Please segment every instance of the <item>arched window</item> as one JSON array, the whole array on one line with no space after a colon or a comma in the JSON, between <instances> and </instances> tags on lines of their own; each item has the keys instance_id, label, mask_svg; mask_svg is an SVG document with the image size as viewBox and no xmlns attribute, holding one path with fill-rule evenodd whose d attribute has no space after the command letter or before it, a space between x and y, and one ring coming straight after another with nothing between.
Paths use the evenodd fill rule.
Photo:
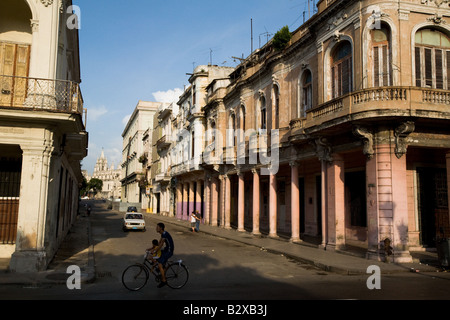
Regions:
<instances>
[{"instance_id":1,"label":"arched window","mask_svg":"<svg viewBox=\"0 0 450 320\"><path fill-rule=\"evenodd\" d=\"M300 103L301 107L299 113L299 117L306 117L306 111L312 108L312 74L310 70L305 70L305 71L302 76L301 81L301 101Z\"/></svg>"},{"instance_id":2,"label":"arched window","mask_svg":"<svg viewBox=\"0 0 450 320\"><path fill-rule=\"evenodd\" d=\"M338 45L333 51L331 58L331 71L332 93L332 98L336 98L340 96L344 95L348 93L352 90L352 49L351 45L348 41L344 41Z\"/></svg>"},{"instance_id":3,"label":"arched window","mask_svg":"<svg viewBox=\"0 0 450 320\"><path fill-rule=\"evenodd\" d=\"M383 26L379 29L374 29L372 32L372 40L373 62L373 84L375 87L382 86L388 86L392 85L392 61L390 39L390 32L388 28Z\"/></svg>"},{"instance_id":4,"label":"arched window","mask_svg":"<svg viewBox=\"0 0 450 320\"><path fill-rule=\"evenodd\" d=\"M240 122L239 128L243 130L241 131L245 131L245 106L243 105L241 105L239 115L239 124Z\"/></svg>"},{"instance_id":5,"label":"arched window","mask_svg":"<svg viewBox=\"0 0 450 320\"><path fill-rule=\"evenodd\" d=\"M418 31L415 36L415 72L416 86L421 87L426 87L440 89L450 89L450 37L438 30L425 28Z\"/></svg>"},{"instance_id":6,"label":"arched window","mask_svg":"<svg viewBox=\"0 0 450 320\"><path fill-rule=\"evenodd\" d=\"M261 129L266 129L267 127L267 116L266 105L266 101L264 96L261 96L260 99L260 109Z\"/></svg>"}]
</instances>

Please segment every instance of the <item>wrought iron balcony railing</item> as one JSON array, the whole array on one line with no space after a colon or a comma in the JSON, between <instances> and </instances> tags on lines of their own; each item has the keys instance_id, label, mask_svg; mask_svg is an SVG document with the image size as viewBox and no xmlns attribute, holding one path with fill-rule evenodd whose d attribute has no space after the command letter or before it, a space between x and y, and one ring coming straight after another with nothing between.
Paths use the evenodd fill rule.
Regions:
<instances>
[{"instance_id":1,"label":"wrought iron balcony railing","mask_svg":"<svg viewBox=\"0 0 450 320\"><path fill-rule=\"evenodd\" d=\"M79 85L78 83L70 81L11 76L4 75L0 75L0 108L17 108L48 111L67 113L74 113L83 114L83 100Z\"/></svg>"}]
</instances>

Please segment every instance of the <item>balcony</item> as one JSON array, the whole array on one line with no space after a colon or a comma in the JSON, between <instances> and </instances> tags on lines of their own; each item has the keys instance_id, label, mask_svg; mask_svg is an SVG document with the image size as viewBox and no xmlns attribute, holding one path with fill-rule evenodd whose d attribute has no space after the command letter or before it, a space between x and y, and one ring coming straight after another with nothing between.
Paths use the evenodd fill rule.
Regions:
<instances>
[{"instance_id":1,"label":"balcony","mask_svg":"<svg viewBox=\"0 0 450 320\"><path fill-rule=\"evenodd\" d=\"M306 130L310 132L323 129L354 120L374 120L378 118L391 117L417 117L439 119L447 119L450 114L450 91L435 89L415 87L379 87L360 90L332 100L307 111L307 118L295 119L291 121L291 138L303 134Z\"/></svg>"},{"instance_id":2,"label":"balcony","mask_svg":"<svg viewBox=\"0 0 450 320\"><path fill-rule=\"evenodd\" d=\"M158 140L156 143L158 150L162 150L170 147L171 143L172 142L168 141L166 134L159 139Z\"/></svg>"},{"instance_id":3,"label":"balcony","mask_svg":"<svg viewBox=\"0 0 450 320\"><path fill-rule=\"evenodd\" d=\"M10 108L37 111L45 111L83 115L83 100L79 84L71 81L34 78L0 75L0 108Z\"/></svg>"}]
</instances>

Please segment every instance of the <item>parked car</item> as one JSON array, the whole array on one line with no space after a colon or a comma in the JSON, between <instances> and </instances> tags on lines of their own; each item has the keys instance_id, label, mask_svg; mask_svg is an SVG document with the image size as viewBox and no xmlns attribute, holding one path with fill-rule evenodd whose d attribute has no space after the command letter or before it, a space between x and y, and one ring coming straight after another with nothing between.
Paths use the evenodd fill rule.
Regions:
<instances>
[{"instance_id":1,"label":"parked car","mask_svg":"<svg viewBox=\"0 0 450 320\"><path fill-rule=\"evenodd\" d=\"M142 214L141 213L133 212L126 212L123 219L123 229L124 231L133 230L139 230L146 231L146 226L144 218Z\"/></svg>"},{"instance_id":2,"label":"parked car","mask_svg":"<svg viewBox=\"0 0 450 320\"><path fill-rule=\"evenodd\" d=\"M127 208L127 212L137 212L137 208L134 206L130 206Z\"/></svg>"}]
</instances>

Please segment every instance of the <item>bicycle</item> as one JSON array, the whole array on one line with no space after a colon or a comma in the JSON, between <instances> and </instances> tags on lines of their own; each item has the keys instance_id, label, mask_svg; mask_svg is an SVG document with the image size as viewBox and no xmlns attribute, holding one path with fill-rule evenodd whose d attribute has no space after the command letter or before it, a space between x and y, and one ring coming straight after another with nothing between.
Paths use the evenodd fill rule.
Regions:
<instances>
[{"instance_id":1,"label":"bicycle","mask_svg":"<svg viewBox=\"0 0 450 320\"><path fill-rule=\"evenodd\" d=\"M141 289L146 285L151 274L153 274L157 283L161 282L161 276L157 262L152 262L147 259L149 252L146 252L143 263L136 263L129 266L122 272L122 283L129 291L137 291ZM189 278L189 273L188 268L184 265L182 259L177 261L169 261L164 265L167 284L171 289L180 289L186 284Z\"/></svg>"}]
</instances>

